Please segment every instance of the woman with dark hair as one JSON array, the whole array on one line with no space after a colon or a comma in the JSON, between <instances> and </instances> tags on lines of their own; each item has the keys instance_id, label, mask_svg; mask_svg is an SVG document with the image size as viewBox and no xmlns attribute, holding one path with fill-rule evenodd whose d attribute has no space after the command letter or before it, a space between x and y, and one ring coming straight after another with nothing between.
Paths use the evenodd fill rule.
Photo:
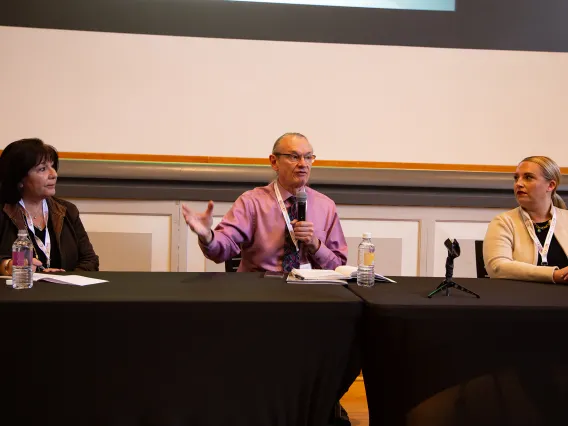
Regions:
<instances>
[{"instance_id":1,"label":"woman with dark hair","mask_svg":"<svg viewBox=\"0 0 568 426\"><path fill-rule=\"evenodd\" d=\"M19 229L26 229L34 247L34 265L46 272L56 272L80 270L87 271L96 271L99 267L99 258L95 253L80 219L78 209L74 204L54 197L57 178L58 160L58 153L52 146L45 144L39 139L22 139L9 144L3 151L0 157L0 275L11 275L11 248Z\"/></svg>"}]
</instances>

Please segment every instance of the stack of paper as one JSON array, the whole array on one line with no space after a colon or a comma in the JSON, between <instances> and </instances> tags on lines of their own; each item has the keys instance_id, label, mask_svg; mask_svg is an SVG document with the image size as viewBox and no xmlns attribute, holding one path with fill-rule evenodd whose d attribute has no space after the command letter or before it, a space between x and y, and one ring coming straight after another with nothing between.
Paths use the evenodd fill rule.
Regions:
<instances>
[{"instance_id":1,"label":"stack of paper","mask_svg":"<svg viewBox=\"0 0 568 426\"><path fill-rule=\"evenodd\" d=\"M52 275L48 274L34 273L33 277L33 281L46 281L61 284L67 284L72 285L83 286L101 283L107 282L109 281L105 280L95 279L77 275Z\"/></svg>"},{"instance_id":2,"label":"stack of paper","mask_svg":"<svg viewBox=\"0 0 568 426\"><path fill-rule=\"evenodd\" d=\"M357 267L345 265L337 267L335 270L302 269L293 269L289 275L288 280L289 282L294 281L315 282L325 283L346 284L346 280L352 280L357 278ZM375 272L375 280L377 281L394 283L396 282Z\"/></svg>"},{"instance_id":3,"label":"stack of paper","mask_svg":"<svg viewBox=\"0 0 568 426\"><path fill-rule=\"evenodd\" d=\"M347 277L332 270L301 269L294 269L288 274L287 282L291 283L308 284L332 284L347 285Z\"/></svg>"},{"instance_id":4,"label":"stack of paper","mask_svg":"<svg viewBox=\"0 0 568 426\"><path fill-rule=\"evenodd\" d=\"M350 278L344 274L331 270L307 269L294 269L290 272L294 275L299 278L311 280L343 279L344 280Z\"/></svg>"}]
</instances>

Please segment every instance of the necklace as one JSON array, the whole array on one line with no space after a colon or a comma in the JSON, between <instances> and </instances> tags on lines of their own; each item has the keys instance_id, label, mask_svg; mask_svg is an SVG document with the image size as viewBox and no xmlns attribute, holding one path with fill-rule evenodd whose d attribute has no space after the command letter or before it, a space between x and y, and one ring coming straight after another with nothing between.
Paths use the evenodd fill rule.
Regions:
<instances>
[{"instance_id":1,"label":"necklace","mask_svg":"<svg viewBox=\"0 0 568 426\"><path fill-rule=\"evenodd\" d=\"M545 225L540 225L536 223L534 223L534 226L537 232L540 233L542 230L547 229L550 225L550 221L547 221Z\"/></svg>"},{"instance_id":2,"label":"necklace","mask_svg":"<svg viewBox=\"0 0 568 426\"><path fill-rule=\"evenodd\" d=\"M43 215L43 209L40 205L40 209L39 212L35 209L33 209L37 211L33 212L32 211L29 207L27 207L25 208L26 212L35 220L36 219L42 215Z\"/></svg>"},{"instance_id":3,"label":"necklace","mask_svg":"<svg viewBox=\"0 0 568 426\"><path fill-rule=\"evenodd\" d=\"M33 213L28 210L28 211L32 217L33 220L35 220L39 217L43 217L43 209L42 209L38 212Z\"/></svg>"}]
</instances>

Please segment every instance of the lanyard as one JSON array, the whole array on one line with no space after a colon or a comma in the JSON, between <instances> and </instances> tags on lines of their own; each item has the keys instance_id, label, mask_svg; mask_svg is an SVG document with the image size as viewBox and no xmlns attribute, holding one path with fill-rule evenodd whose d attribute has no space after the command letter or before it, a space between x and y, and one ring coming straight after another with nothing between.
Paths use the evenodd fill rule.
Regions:
<instances>
[{"instance_id":1,"label":"lanyard","mask_svg":"<svg viewBox=\"0 0 568 426\"><path fill-rule=\"evenodd\" d=\"M293 229L286 206L285 205L278 187L276 179L273 183L275 194L283 216L286 223L287 228L290 234L292 240L297 250L299 250L298 246L298 242ZM306 203L306 209L307 207L307 201Z\"/></svg>"},{"instance_id":2,"label":"lanyard","mask_svg":"<svg viewBox=\"0 0 568 426\"><path fill-rule=\"evenodd\" d=\"M533 223L530 217L526 211L521 208L521 212L523 217L526 228L534 243L541 257L542 262L541 263L543 267L548 265L547 259L547 255L550 247L551 239L552 239L556 224L556 210L554 206L552 206L552 217L549 230L545 240L544 248L542 245L535 232Z\"/></svg>"},{"instance_id":3,"label":"lanyard","mask_svg":"<svg viewBox=\"0 0 568 426\"><path fill-rule=\"evenodd\" d=\"M51 267L50 266L51 243L50 238L49 231L47 227L48 221L48 206L46 201L44 198L42 205L42 210L44 219L45 227L45 245L38 236L36 236L32 218L30 214L27 210L23 201L24 200L20 200L19 204L23 207L26 214L25 217L27 224L29 230L31 231L40 250L45 254L47 262L47 268Z\"/></svg>"}]
</instances>

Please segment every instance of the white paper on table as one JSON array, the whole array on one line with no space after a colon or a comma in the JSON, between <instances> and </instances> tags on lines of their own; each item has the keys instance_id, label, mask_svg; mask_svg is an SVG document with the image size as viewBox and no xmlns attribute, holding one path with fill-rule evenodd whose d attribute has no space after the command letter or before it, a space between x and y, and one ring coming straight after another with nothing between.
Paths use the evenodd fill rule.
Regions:
<instances>
[{"instance_id":1,"label":"white paper on table","mask_svg":"<svg viewBox=\"0 0 568 426\"><path fill-rule=\"evenodd\" d=\"M314 269L310 270L298 269L293 269L290 274L301 279L312 281L323 280L352 280L357 278L357 267L347 265L337 266L336 270L324 270ZM375 274L375 280L381 282L387 282L396 283L396 281L376 273Z\"/></svg>"},{"instance_id":2,"label":"white paper on table","mask_svg":"<svg viewBox=\"0 0 568 426\"><path fill-rule=\"evenodd\" d=\"M346 285L349 283L345 280L330 278L304 279L306 278L299 277L291 273L287 276L287 283L294 284L323 284L342 285Z\"/></svg>"},{"instance_id":3,"label":"white paper on table","mask_svg":"<svg viewBox=\"0 0 568 426\"><path fill-rule=\"evenodd\" d=\"M108 280L104 280L91 278L78 275L52 275L48 274L34 273L33 277L33 281L46 281L61 284L67 284L80 286L84 286L101 283L108 282Z\"/></svg>"}]
</instances>

